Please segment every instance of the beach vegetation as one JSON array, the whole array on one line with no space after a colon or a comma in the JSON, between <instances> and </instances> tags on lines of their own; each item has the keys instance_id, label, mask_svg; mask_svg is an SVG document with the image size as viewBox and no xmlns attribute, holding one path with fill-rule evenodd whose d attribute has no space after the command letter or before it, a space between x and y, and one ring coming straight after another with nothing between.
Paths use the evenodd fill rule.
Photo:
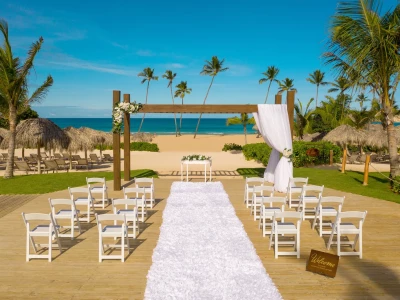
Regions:
<instances>
[{"instance_id":1,"label":"beach vegetation","mask_svg":"<svg viewBox=\"0 0 400 300\"><path fill-rule=\"evenodd\" d=\"M164 74L163 73L162 78L164 78L168 80L168 84L167 87L171 89L170 90L172 101L173 106L174 104L174 97L172 89L173 80L174 80L177 74L172 72L171 70L166 70ZM178 129L176 117L176 113L174 112L175 133L176 138L178 135ZM182 99L182 103L183 105L183 101Z\"/></svg>"},{"instance_id":2,"label":"beach vegetation","mask_svg":"<svg viewBox=\"0 0 400 300\"><path fill-rule=\"evenodd\" d=\"M238 144L234 143L226 143L228 144L224 144L224 146L222 150L223 151L225 152L230 151L242 151L242 146Z\"/></svg>"},{"instance_id":3,"label":"beach vegetation","mask_svg":"<svg viewBox=\"0 0 400 300\"><path fill-rule=\"evenodd\" d=\"M399 175L399 170L396 136L394 125L393 105L395 104L395 93L399 84L400 60L399 50L400 44L400 3L391 10L381 15L382 1L376 0L358 0L339 2L336 14L332 18L331 23L328 50L324 55L327 64L332 65L334 70L342 77L351 78L353 82L360 81L370 83L379 100L383 117L382 125L386 129L388 138L388 147L390 159L390 175L392 179Z\"/></svg>"},{"instance_id":4,"label":"beach vegetation","mask_svg":"<svg viewBox=\"0 0 400 300\"><path fill-rule=\"evenodd\" d=\"M25 110L17 114L17 124L19 124L19 122L23 120L35 118L39 118L39 114L29 106L27 106ZM9 123L8 119L2 117L0 113L0 128L10 129L9 128Z\"/></svg>"},{"instance_id":5,"label":"beach vegetation","mask_svg":"<svg viewBox=\"0 0 400 300\"><path fill-rule=\"evenodd\" d=\"M144 151L155 152L159 152L159 148L157 144L153 143L145 142L131 142L130 145L130 151ZM102 146L98 144L94 148L99 151L101 146L102 150L113 150L113 146L112 145L108 146ZM120 144L120 148L123 149L124 149L124 144L122 141Z\"/></svg>"},{"instance_id":6,"label":"beach vegetation","mask_svg":"<svg viewBox=\"0 0 400 300\"><path fill-rule=\"evenodd\" d=\"M294 79L285 78L284 80L278 82L279 87L278 94L281 94L285 92L291 91L295 91L297 94L297 91L294 86ZM288 94L286 93L286 97L288 97ZM287 104L287 99L286 102Z\"/></svg>"},{"instance_id":7,"label":"beach vegetation","mask_svg":"<svg viewBox=\"0 0 400 300\"><path fill-rule=\"evenodd\" d=\"M43 194L67 189L69 187L77 187L85 185L86 181L86 177L104 177L108 180L112 180L114 179L112 171L92 172L82 172L71 172L69 173L65 172L36 175L24 175L16 176L11 179L0 178L0 194ZM131 178L146 177L158 177L155 171L148 169L140 169L136 170L131 170L130 176ZM122 171L121 174L123 178Z\"/></svg>"},{"instance_id":8,"label":"beach vegetation","mask_svg":"<svg viewBox=\"0 0 400 300\"><path fill-rule=\"evenodd\" d=\"M269 82L266 96L264 104L268 103L267 102L270 89L272 82L274 82L278 83L280 82L276 79L278 75L280 70L277 67L273 66L269 66L266 71L261 74L265 76L265 77L260 79L259 82L259 84L263 84L265 82Z\"/></svg>"},{"instance_id":9,"label":"beach vegetation","mask_svg":"<svg viewBox=\"0 0 400 300\"><path fill-rule=\"evenodd\" d=\"M311 83L316 85L316 92L315 105L315 109L318 105L318 98L319 86L321 85L323 86L328 84L328 82L324 81L325 73L319 70L317 70L312 73L308 75L311 76L306 79L306 80Z\"/></svg>"},{"instance_id":10,"label":"beach vegetation","mask_svg":"<svg viewBox=\"0 0 400 300\"><path fill-rule=\"evenodd\" d=\"M303 111L303 106L302 102L298 99L298 104L295 104L294 108L295 110L295 116L294 129L297 136L301 139L303 139L304 133L310 131L310 122L313 112L310 108L311 103L314 101L314 98L311 98L306 105L305 109Z\"/></svg>"},{"instance_id":11,"label":"beach vegetation","mask_svg":"<svg viewBox=\"0 0 400 300\"><path fill-rule=\"evenodd\" d=\"M183 106L184 102L184 99L186 95L191 93L192 91L192 89L187 87L187 81L182 81L176 86L177 90L175 92L174 97L178 97L181 98L181 103ZM178 130L180 136L181 135L182 121L182 111L180 114L180 119L179 126Z\"/></svg>"},{"instance_id":12,"label":"beach vegetation","mask_svg":"<svg viewBox=\"0 0 400 300\"><path fill-rule=\"evenodd\" d=\"M203 105L205 105L208 95L214 80L216 76L220 73L225 71L229 69L228 67L223 67L225 59L219 60L217 56L213 56L211 60L212 61L206 61L206 63L203 67L203 69L200 73L200 75L204 75L211 76L212 78L205 97L203 103ZM202 113L200 113L200 114L197 125L195 131L194 137L195 139L199 128L199 127L202 115Z\"/></svg>"},{"instance_id":13,"label":"beach vegetation","mask_svg":"<svg viewBox=\"0 0 400 300\"><path fill-rule=\"evenodd\" d=\"M142 77L143 79L142 78L141 84L147 82L146 97L145 104L149 103L148 102L148 95L150 83L153 80L158 81L158 76L155 76L154 73L154 69L152 69L149 67L148 67L138 74L138 77ZM140 132L143 125L144 120L146 113L144 113L138 130L138 134Z\"/></svg>"},{"instance_id":14,"label":"beach vegetation","mask_svg":"<svg viewBox=\"0 0 400 300\"><path fill-rule=\"evenodd\" d=\"M9 126L9 134L8 157L4 178L13 178L14 170L15 136L16 136L17 116L25 111L32 103L39 102L44 99L46 95L53 83L53 78L49 75L45 80L33 93L29 95L29 76L34 67L34 61L41 48L44 41L42 37L32 44L29 49L25 61L22 62L21 58L14 56L9 38L9 30L7 22L0 18L0 30L3 36L3 43L0 47L0 112L3 117L8 120Z\"/></svg>"},{"instance_id":15,"label":"beach vegetation","mask_svg":"<svg viewBox=\"0 0 400 300\"><path fill-rule=\"evenodd\" d=\"M253 125L255 124L255 120L254 117L250 118L249 117L247 113L241 113L240 117L235 116L227 119L226 124L227 126L236 125L242 125L243 127L245 139L245 146L247 143L247 125Z\"/></svg>"}]
</instances>

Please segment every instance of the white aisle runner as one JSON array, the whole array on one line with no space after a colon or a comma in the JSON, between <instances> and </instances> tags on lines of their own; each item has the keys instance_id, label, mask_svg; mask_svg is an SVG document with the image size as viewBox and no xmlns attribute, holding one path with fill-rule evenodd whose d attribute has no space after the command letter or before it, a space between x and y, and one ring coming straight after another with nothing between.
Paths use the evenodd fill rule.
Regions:
<instances>
[{"instance_id":1,"label":"white aisle runner","mask_svg":"<svg viewBox=\"0 0 400 300\"><path fill-rule=\"evenodd\" d=\"M152 257L153 263L148 273L145 300L169 299L281 299L281 296L265 269L234 210L224 189L220 182L210 183L198 183L174 182L163 215L163 220L159 240Z\"/></svg>"}]
</instances>

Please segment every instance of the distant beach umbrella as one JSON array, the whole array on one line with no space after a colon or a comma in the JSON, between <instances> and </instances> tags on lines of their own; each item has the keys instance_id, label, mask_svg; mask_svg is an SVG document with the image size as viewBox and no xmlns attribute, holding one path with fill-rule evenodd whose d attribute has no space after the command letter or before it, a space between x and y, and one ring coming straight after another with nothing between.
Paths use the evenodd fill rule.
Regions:
<instances>
[{"instance_id":1,"label":"distant beach umbrella","mask_svg":"<svg viewBox=\"0 0 400 300\"><path fill-rule=\"evenodd\" d=\"M379 148L386 148L388 147L388 143L387 132L383 127L381 124L372 124L368 126L366 145L367 145ZM400 129L399 127L395 127L397 143L397 145L400 145Z\"/></svg>"},{"instance_id":2,"label":"distant beach umbrella","mask_svg":"<svg viewBox=\"0 0 400 300\"><path fill-rule=\"evenodd\" d=\"M54 123L48 119L38 118L28 119L18 124L16 128L16 147L32 148L36 148L38 156L40 156L40 148L44 147L47 148L66 148L68 144L69 140L65 133ZM4 149L8 148L9 136L6 136L0 145L1 148ZM38 172L41 173L40 164L40 159L38 159Z\"/></svg>"},{"instance_id":3,"label":"distant beach umbrella","mask_svg":"<svg viewBox=\"0 0 400 300\"><path fill-rule=\"evenodd\" d=\"M108 133L103 131L95 130L91 128L86 127L82 127L78 129L86 135L91 139L94 145L100 145L100 159L102 159L102 151L104 147L113 145L113 137L111 133Z\"/></svg>"},{"instance_id":4,"label":"distant beach umbrella","mask_svg":"<svg viewBox=\"0 0 400 300\"><path fill-rule=\"evenodd\" d=\"M331 131L324 137L323 138L324 141L330 141L330 142L338 144L344 147L348 144L357 145L363 145L365 144L367 139L367 135L365 131L363 130L358 130L348 125L342 125L337 127Z\"/></svg>"}]
</instances>

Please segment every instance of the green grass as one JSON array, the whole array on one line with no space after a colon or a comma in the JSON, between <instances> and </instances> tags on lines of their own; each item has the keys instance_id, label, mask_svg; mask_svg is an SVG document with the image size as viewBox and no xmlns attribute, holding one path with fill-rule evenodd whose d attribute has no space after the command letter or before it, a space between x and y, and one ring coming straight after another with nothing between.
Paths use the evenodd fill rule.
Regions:
<instances>
[{"instance_id":1,"label":"green grass","mask_svg":"<svg viewBox=\"0 0 400 300\"><path fill-rule=\"evenodd\" d=\"M328 188L375 198L400 203L400 195L392 192L389 185L389 180L378 173L370 173L369 175L368 186L362 186L364 173L349 171L343 174L336 170L328 170L312 168L294 168L294 177L309 177L309 182L316 185L323 185ZM241 169L237 169L238 173L245 177L258 176L263 176L265 168L243 168ZM387 177L389 173L382 173Z\"/></svg>"},{"instance_id":2,"label":"green grass","mask_svg":"<svg viewBox=\"0 0 400 300\"><path fill-rule=\"evenodd\" d=\"M106 172L82 172L62 173L35 175L28 175L16 176L10 179L0 178L0 194L42 194L66 189L69 187L75 187L85 185L86 181L86 177L104 177L108 180L113 180L113 172ZM153 170L145 169L131 170L131 178L136 177L157 177L157 174ZM121 175L122 179L123 175Z\"/></svg>"}]
</instances>

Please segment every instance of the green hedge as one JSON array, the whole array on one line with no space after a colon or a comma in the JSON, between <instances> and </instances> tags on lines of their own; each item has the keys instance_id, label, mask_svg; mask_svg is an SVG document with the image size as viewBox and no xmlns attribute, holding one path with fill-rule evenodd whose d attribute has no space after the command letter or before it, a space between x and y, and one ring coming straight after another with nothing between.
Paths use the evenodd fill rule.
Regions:
<instances>
[{"instance_id":1,"label":"green hedge","mask_svg":"<svg viewBox=\"0 0 400 300\"><path fill-rule=\"evenodd\" d=\"M333 150L333 159L335 163L339 162L342 154L342 150L337 146L329 142L309 142L295 141L293 144L293 154L292 159L294 167L301 167L311 165L316 165L329 164L330 150ZM271 151L270 147L264 143L257 143L255 144L248 144L243 147L243 153L246 159L249 160L253 159L260 162L266 166L268 162ZM313 148L318 149L320 154L316 157L311 157L306 154L307 150Z\"/></svg>"},{"instance_id":2,"label":"green hedge","mask_svg":"<svg viewBox=\"0 0 400 300\"><path fill-rule=\"evenodd\" d=\"M144 151L155 152L159 152L159 150L158 145L154 143L142 142L131 142L130 145L130 150L133 151ZM104 145L102 150L112 150L113 148L112 146L104 147ZM124 148L124 144L125 143L121 142L120 147L122 149ZM96 144L95 149L99 150L100 149L100 145L97 145Z\"/></svg>"},{"instance_id":3,"label":"green hedge","mask_svg":"<svg viewBox=\"0 0 400 300\"><path fill-rule=\"evenodd\" d=\"M400 182L400 176L398 176L394 178L394 181L392 187L392 191L395 193L400 194L400 183L397 182Z\"/></svg>"},{"instance_id":4,"label":"green hedge","mask_svg":"<svg viewBox=\"0 0 400 300\"><path fill-rule=\"evenodd\" d=\"M242 146L234 143L227 143L229 144L225 144L222 150L223 151L228 152L226 151L236 150L238 151L242 150Z\"/></svg>"}]
</instances>

